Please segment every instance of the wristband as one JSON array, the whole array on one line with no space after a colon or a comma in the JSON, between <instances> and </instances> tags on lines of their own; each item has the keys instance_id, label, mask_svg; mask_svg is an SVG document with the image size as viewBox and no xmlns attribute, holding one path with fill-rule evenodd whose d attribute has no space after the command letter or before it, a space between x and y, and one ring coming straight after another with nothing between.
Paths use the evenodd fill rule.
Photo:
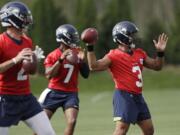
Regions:
<instances>
[{"instance_id":1,"label":"wristband","mask_svg":"<svg viewBox=\"0 0 180 135\"><path fill-rule=\"evenodd\" d=\"M94 46L92 45L87 45L87 51L89 52L93 52L94 50Z\"/></svg>"},{"instance_id":2,"label":"wristband","mask_svg":"<svg viewBox=\"0 0 180 135\"><path fill-rule=\"evenodd\" d=\"M164 57L165 53L163 52L157 52L157 57L161 57L159 58Z\"/></svg>"},{"instance_id":3,"label":"wristband","mask_svg":"<svg viewBox=\"0 0 180 135\"><path fill-rule=\"evenodd\" d=\"M14 64L17 64L17 61L14 57L12 60Z\"/></svg>"},{"instance_id":4,"label":"wristband","mask_svg":"<svg viewBox=\"0 0 180 135\"><path fill-rule=\"evenodd\" d=\"M61 59L61 57L58 61L60 64L63 63L64 59Z\"/></svg>"}]
</instances>

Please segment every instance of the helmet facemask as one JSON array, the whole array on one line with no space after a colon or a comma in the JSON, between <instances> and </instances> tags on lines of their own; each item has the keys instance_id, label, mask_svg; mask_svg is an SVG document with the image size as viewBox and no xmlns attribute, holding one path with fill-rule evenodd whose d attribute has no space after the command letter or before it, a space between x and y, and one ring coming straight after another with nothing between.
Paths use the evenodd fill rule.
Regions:
<instances>
[{"instance_id":1,"label":"helmet facemask","mask_svg":"<svg viewBox=\"0 0 180 135\"><path fill-rule=\"evenodd\" d=\"M78 46L79 45L77 45L80 40L79 37L79 35L77 31L72 25L66 24L61 26L56 30L56 40L58 43L62 43L72 48L74 48Z\"/></svg>"},{"instance_id":2,"label":"helmet facemask","mask_svg":"<svg viewBox=\"0 0 180 135\"><path fill-rule=\"evenodd\" d=\"M31 12L23 3L17 2L10 2L8 3L1 9L0 14L1 23L3 27L8 27L12 26L18 29L28 29L28 26L32 24L33 22L33 20Z\"/></svg>"},{"instance_id":3,"label":"helmet facemask","mask_svg":"<svg viewBox=\"0 0 180 135\"><path fill-rule=\"evenodd\" d=\"M135 37L135 33L137 33L138 29L133 23L126 21L122 21L124 22L121 22L115 25L112 32L113 37L113 41L116 43L126 45L130 48L135 48L135 44L133 42Z\"/></svg>"}]
</instances>

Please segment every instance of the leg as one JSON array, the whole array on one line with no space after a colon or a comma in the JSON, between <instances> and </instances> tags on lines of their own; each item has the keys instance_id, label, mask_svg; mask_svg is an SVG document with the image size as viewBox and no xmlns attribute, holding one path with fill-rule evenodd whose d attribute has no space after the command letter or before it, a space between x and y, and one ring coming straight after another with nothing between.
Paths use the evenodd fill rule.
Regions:
<instances>
[{"instance_id":1,"label":"leg","mask_svg":"<svg viewBox=\"0 0 180 135\"><path fill-rule=\"evenodd\" d=\"M51 119L51 118L53 115L55 113L47 109L44 109L44 110L46 113L49 119Z\"/></svg>"},{"instance_id":2,"label":"leg","mask_svg":"<svg viewBox=\"0 0 180 135\"><path fill-rule=\"evenodd\" d=\"M143 133L142 135L153 135L154 133L154 129L153 124L151 119L151 115L148 107L143 97L144 96L140 96L139 98L138 107L141 109L139 109L140 111L138 117L137 123L141 129Z\"/></svg>"},{"instance_id":3,"label":"leg","mask_svg":"<svg viewBox=\"0 0 180 135\"><path fill-rule=\"evenodd\" d=\"M36 135L55 135L55 133L46 114L43 110L42 112L41 112L34 116L26 120L25 121L26 124L36 133L38 134Z\"/></svg>"},{"instance_id":4,"label":"leg","mask_svg":"<svg viewBox=\"0 0 180 135\"><path fill-rule=\"evenodd\" d=\"M148 120L145 120L138 122L139 127L142 129L143 135L153 135L154 133L154 129L153 124L151 119L146 119Z\"/></svg>"},{"instance_id":5,"label":"leg","mask_svg":"<svg viewBox=\"0 0 180 135\"><path fill-rule=\"evenodd\" d=\"M53 115L55 113L47 109L44 109L44 110L46 113L49 119L51 119L51 118ZM33 135L37 135L35 132Z\"/></svg>"},{"instance_id":6,"label":"leg","mask_svg":"<svg viewBox=\"0 0 180 135\"><path fill-rule=\"evenodd\" d=\"M115 90L113 100L113 106L114 118L114 122L116 122L116 127L114 132L113 135L126 135L128 131L130 124L130 123L134 123L136 122L136 118L138 113L138 108L137 110L136 105L132 96L132 94L124 91L119 90Z\"/></svg>"},{"instance_id":7,"label":"leg","mask_svg":"<svg viewBox=\"0 0 180 135\"><path fill-rule=\"evenodd\" d=\"M65 110L65 116L67 123L67 125L65 130L64 135L73 135L74 129L75 127L78 114L78 110L74 108L69 108Z\"/></svg>"},{"instance_id":8,"label":"leg","mask_svg":"<svg viewBox=\"0 0 180 135\"><path fill-rule=\"evenodd\" d=\"M125 123L121 121L116 121L116 125L113 135L126 135L127 132L129 128L129 124Z\"/></svg>"},{"instance_id":9,"label":"leg","mask_svg":"<svg viewBox=\"0 0 180 135\"><path fill-rule=\"evenodd\" d=\"M9 135L9 130L8 132L9 127L0 127L0 135Z\"/></svg>"}]
</instances>

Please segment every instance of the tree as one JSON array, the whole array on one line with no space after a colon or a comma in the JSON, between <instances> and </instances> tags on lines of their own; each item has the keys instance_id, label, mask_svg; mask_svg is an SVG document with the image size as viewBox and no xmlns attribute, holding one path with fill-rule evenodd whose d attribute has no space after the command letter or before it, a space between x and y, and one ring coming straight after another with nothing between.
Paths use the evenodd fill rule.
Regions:
<instances>
[{"instance_id":1,"label":"tree","mask_svg":"<svg viewBox=\"0 0 180 135\"><path fill-rule=\"evenodd\" d=\"M56 42L55 31L58 26L63 24L67 21L66 20L62 13L60 8L55 7L55 6L52 0L35 0L32 6L32 10L34 22L34 25L30 33L32 37L33 41L35 45L39 45L44 51L46 56L50 51L51 51L58 47ZM44 72L43 69L44 69L41 62L40 65L40 73Z\"/></svg>"},{"instance_id":2,"label":"tree","mask_svg":"<svg viewBox=\"0 0 180 135\"><path fill-rule=\"evenodd\" d=\"M170 37L172 38L170 39L168 44L171 44L168 46L167 53L168 59L167 59L169 63L176 64L180 64L180 44L179 46L180 42L180 36L179 32L180 26L180 5L179 7L180 2L177 0L175 0L174 3L174 12L175 24L174 22L171 26L171 32L169 36Z\"/></svg>"},{"instance_id":3,"label":"tree","mask_svg":"<svg viewBox=\"0 0 180 135\"><path fill-rule=\"evenodd\" d=\"M34 27L31 31L31 33L34 43L37 44L42 47L46 54L53 50L56 46L55 35L55 31L58 26L64 24L65 20L66 20L64 16L63 16L60 8L56 8L52 0L38 0L34 2L32 6L32 10L34 21Z\"/></svg>"},{"instance_id":4,"label":"tree","mask_svg":"<svg viewBox=\"0 0 180 135\"><path fill-rule=\"evenodd\" d=\"M96 18L97 14L96 9L96 5L94 1L95 0L77 0L76 3L74 14L74 19L73 19L76 26L79 31L82 32L85 28L90 27L95 27L96 23Z\"/></svg>"},{"instance_id":5,"label":"tree","mask_svg":"<svg viewBox=\"0 0 180 135\"><path fill-rule=\"evenodd\" d=\"M165 28L163 24L162 22L161 24L161 21L155 18L153 19L151 19L147 25L145 30L143 39L142 40L142 44L137 44L137 46L143 48L148 54L149 55L152 57L154 57L154 56L156 52L153 41L153 39L157 40L159 35L160 34L164 32L165 34L166 32Z\"/></svg>"},{"instance_id":6,"label":"tree","mask_svg":"<svg viewBox=\"0 0 180 135\"><path fill-rule=\"evenodd\" d=\"M106 9L101 18L98 24L99 32L99 40L98 44L100 45L96 46L96 47L97 56L100 57L105 56L103 55L109 51L109 49L117 47L113 43L112 36L112 32L113 26L117 23L121 21L128 20L132 20L131 17L131 10L130 1L128 0L112 0L105 6L108 6L103 9Z\"/></svg>"}]
</instances>

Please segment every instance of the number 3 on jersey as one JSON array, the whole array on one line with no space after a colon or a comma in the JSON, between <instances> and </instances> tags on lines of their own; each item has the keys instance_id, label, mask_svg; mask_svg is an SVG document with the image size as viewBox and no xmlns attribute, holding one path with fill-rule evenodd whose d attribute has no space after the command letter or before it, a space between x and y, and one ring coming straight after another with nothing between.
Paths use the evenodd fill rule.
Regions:
<instances>
[{"instance_id":1,"label":"number 3 on jersey","mask_svg":"<svg viewBox=\"0 0 180 135\"><path fill-rule=\"evenodd\" d=\"M139 66L134 66L132 69L133 74L134 73L138 72L138 77L139 81L136 81L136 86L138 87L142 87L143 86L142 73Z\"/></svg>"},{"instance_id":2,"label":"number 3 on jersey","mask_svg":"<svg viewBox=\"0 0 180 135\"><path fill-rule=\"evenodd\" d=\"M74 68L74 66L70 64L66 64L65 63L64 68L68 69L68 72L64 80L64 83L68 83L70 81Z\"/></svg>"}]
</instances>

